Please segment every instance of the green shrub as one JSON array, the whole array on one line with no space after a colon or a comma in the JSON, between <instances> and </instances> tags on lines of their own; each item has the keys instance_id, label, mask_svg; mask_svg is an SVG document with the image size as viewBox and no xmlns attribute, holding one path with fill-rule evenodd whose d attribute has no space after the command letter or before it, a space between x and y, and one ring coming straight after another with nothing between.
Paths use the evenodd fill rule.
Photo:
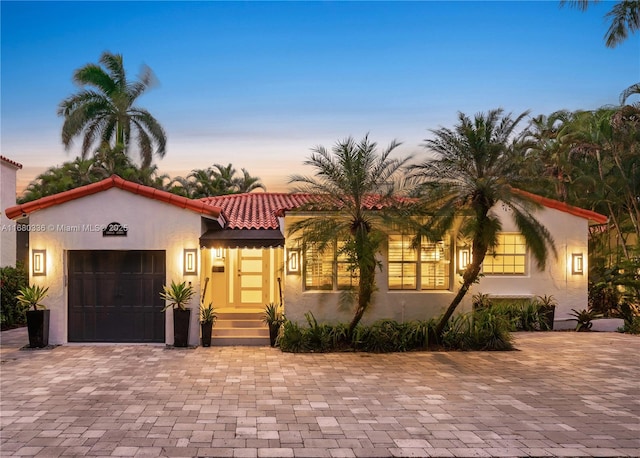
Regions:
<instances>
[{"instance_id":1,"label":"green shrub","mask_svg":"<svg viewBox=\"0 0 640 458\"><path fill-rule=\"evenodd\" d=\"M511 324L505 316L495 312L492 308L482 308L466 314L461 314L456 316L449 320L442 337L442 343L445 348L461 350L513 350L512 342L513 338L510 332Z\"/></svg>"},{"instance_id":2,"label":"green shrub","mask_svg":"<svg viewBox=\"0 0 640 458\"><path fill-rule=\"evenodd\" d=\"M640 334L640 316L634 316L631 320L627 321L625 319L624 327L623 325L622 331L625 333L632 334L636 334L636 335Z\"/></svg>"},{"instance_id":3,"label":"green shrub","mask_svg":"<svg viewBox=\"0 0 640 458\"><path fill-rule=\"evenodd\" d=\"M17 299L21 288L28 286L28 275L20 263L17 267L13 267L9 266L0 268L0 324L2 329L6 329L26 324L26 316L25 314L27 307L22 306Z\"/></svg>"},{"instance_id":4,"label":"green shrub","mask_svg":"<svg viewBox=\"0 0 640 458\"><path fill-rule=\"evenodd\" d=\"M287 320L284 321L282 329L282 332L278 340L278 344L282 351L289 352L300 352L307 351L307 345L303 330L297 323Z\"/></svg>"},{"instance_id":5,"label":"green shrub","mask_svg":"<svg viewBox=\"0 0 640 458\"><path fill-rule=\"evenodd\" d=\"M331 325L327 324L319 324L312 313L308 312L305 316L308 326L302 327L296 323L286 320L278 343L283 352L320 352L353 350L372 352L401 352L427 348L434 338L435 320L400 323L390 320L381 320L369 326L357 325L351 340L348 339L348 327L344 324Z\"/></svg>"}]
</instances>

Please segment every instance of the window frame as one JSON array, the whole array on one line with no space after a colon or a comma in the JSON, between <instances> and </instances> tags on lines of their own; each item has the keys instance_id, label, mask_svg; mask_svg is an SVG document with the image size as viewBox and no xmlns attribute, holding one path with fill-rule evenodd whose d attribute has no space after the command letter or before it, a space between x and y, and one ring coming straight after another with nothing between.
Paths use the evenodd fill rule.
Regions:
<instances>
[{"instance_id":1,"label":"window frame","mask_svg":"<svg viewBox=\"0 0 640 458\"><path fill-rule=\"evenodd\" d=\"M430 242L423 238L418 249L412 248L407 248L404 244L410 241L413 236L409 234L390 234L387 240L387 287L389 291L422 291L426 292L443 291L451 291L451 287L453 247L451 243L451 237L448 233L442 240L435 242ZM414 284L409 287L405 287L403 279L401 286L392 286L391 265L401 265L401 278L404 279L405 275L405 266L410 265L414 267ZM425 271L428 266L432 266L437 272L438 266L444 266L444 275L440 276L436 275L432 277L434 280L433 284L437 286L438 278L442 278L443 284L441 287L429 287L425 286ZM402 249L401 260L392 260L391 251L391 237L401 237ZM432 245L437 250L439 245L442 245L442 255L444 256L442 260L433 260L426 259L430 254L425 250L428 245ZM405 259L405 249L414 252L414 259Z\"/></svg>"},{"instance_id":2,"label":"window frame","mask_svg":"<svg viewBox=\"0 0 640 458\"><path fill-rule=\"evenodd\" d=\"M304 291L341 291L353 289L357 287L357 280L359 276L356 272L348 269L349 263L345 255L341 253L340 245L348 242L334 240L328 244L320 254L323 258L322 263L331 264L330 284L315 287L308 285L309 273L309 249L307 244L303 249L303 287ZM346 278L349 278L348 285L343 282ZM350 272L349 276L340 273L342 272ZM340 266L348 266L341 270ZM325 255L329 252L329 256ZM330 257L330 261L326 260ZM326 278L329 276L322 276Z\"/></svg>"},{"instance_id":3,"label":"window frame","mask_svg":"<svg viewBox=\"0 0 640 458\"><path fill-rule=\"evenodd\" d=\"M495 277L506 277L510 276L519 277L525 277L529 275L529 251L524 236L519 232L500 232L497 237L515 236L520 238L521 243L515 243L507 245L500 240L496 248L500 248L506 246L514 246L513 253L500 252L496 253L492 251L488 251L483 261L481 271L483 275ZM487 260L490 260L492 268L491 273L485 270ZM494 264L493 260L497 257L503 258L501 264ZM516 257L523 257L523 264L517 264L515 262ZM504 272L506 266L513 266L514 272ZM523 265L523 272L516 272L515 268ZM495 266L500 266L503 272L495 272ZM509 264L505 263L506 258L513 259L513 263ZM523 252L518 252L519 248Z\"/></svg>"}]
</instances>

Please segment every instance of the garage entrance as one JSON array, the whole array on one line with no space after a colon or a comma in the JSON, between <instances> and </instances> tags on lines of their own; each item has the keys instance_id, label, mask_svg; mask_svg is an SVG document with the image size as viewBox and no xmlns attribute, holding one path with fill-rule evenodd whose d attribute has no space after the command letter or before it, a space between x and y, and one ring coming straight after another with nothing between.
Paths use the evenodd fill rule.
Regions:
<instances>
[{"instance_id":1,"label":"garage entrance","mask_svg":"<svg viewBox=\"0 0 640 458\"><path fill-rule=\"evenodd\" d=\"M165 251L130 251L94 250L90 251L68 251L68 342L79 342L165 343L165 315L162 311L165 302L159 296L166 279L165 269L166 261Z\"/></svg>"}]
</instances>

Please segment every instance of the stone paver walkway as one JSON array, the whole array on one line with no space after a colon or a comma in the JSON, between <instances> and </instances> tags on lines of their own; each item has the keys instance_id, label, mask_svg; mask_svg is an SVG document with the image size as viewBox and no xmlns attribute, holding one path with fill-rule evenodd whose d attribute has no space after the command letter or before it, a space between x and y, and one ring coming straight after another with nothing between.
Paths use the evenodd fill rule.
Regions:
<instances>
[{"instance_id":1,"label":"stone paver walkway","mask_svg":"<svg viewBox=\"0 0 640 458\"><path fill-rule=\"evenodd\" d=\"M515 334L518 351L382 354L284 354L272 348L214 347L185 350L167 349L161 346L63 346L41 351L18 351L27 341L24 330L14 330L1 333L0 452L2 456L136 456L289 457L465 456L640 456L640 337L619 334L560 332Z\"/></svg>"}]
</instances>

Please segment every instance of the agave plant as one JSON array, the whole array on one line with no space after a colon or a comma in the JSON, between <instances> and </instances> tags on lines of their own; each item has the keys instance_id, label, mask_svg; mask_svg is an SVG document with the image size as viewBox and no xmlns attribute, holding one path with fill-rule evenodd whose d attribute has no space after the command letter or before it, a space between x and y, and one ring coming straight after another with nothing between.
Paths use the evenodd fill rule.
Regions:
<instances>
[{"instance_id":1,"label":"agave plant","mask_svg":"<svg viewBox=\"0 0 640 458\"><path fill-rule=\"evenodd\" d=\"M589 331L593 325L592 320L601 317L602 315L597 313L590 309L584 309L579 311L573 308L571 315L575 317L577 321L576 331Z\"/></svg>"},{"instance_id":2,"label":"agave plant","mask_svg":"<svg viewBox=\"0 0 640 458\"><path fill-rule=\"evenodd\" d=\"M25 286L20 289L20 294L16 298L19 304L29 309L29 308L33 307L33 311L40 309L46 309L45 305L40 302L47 296L49 287L45 288L41 286L37 285L32 285L30 286Z\"/></svg>"},{"instance_id":3,"label":"agave plant","mask_svg":"<svg viewBox=\"0 0 640 458\"><path fill-rule=\"evenodd\" d=\"M171 307L175 309L186 310L186 305L193 296L195 292L192 286L188 285L184 282L176 284L173 280L170 286L164 286L160 296L163 300L167 301L167 303L163 309L164 312Z\"/></svg>"}]
</instances>

